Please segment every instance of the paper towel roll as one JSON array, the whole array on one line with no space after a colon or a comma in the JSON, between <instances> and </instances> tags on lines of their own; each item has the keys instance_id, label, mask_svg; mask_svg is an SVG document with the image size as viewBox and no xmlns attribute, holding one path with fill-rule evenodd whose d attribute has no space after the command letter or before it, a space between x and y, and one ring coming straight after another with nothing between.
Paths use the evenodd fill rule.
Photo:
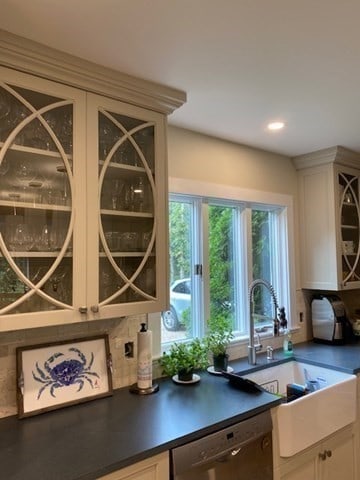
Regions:
<instances>
[{"instance_id":1,"label":"paper towel roll","mask_svg":"<svg viewBox=\"0 0 360 480\"><path fill-rule=\"evenodd\" d=\"M152 332L147 329L146 324L141 324L141 329L138 333L137 337L138 349L138 354L137 381L137 385L139 389L147 389L152 387Z\"/></svg>"}]
</instances>

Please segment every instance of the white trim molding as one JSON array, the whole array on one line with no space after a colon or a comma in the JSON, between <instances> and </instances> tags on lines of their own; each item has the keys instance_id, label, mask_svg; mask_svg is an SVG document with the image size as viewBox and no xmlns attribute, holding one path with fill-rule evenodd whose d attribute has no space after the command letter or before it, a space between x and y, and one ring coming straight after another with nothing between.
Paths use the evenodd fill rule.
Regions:
<instances>
[{"instance_id":1,"label":"white trim molding","mask_svg":"<svg viewBox=\"0 0 360 480\"><path fill-rule=\"evenodd\" d=\"M85 60L58 50L53 49L47 46L13 34L0 29L0 64L27 73L58 82L64 83L91 92L106 95L112 98L159 112L167 115L186 102L186 93L176 89L128 75L117 71Z\"/></svg>"},{"instance_id":2,"label":"white trim molding","mask_svg":"<svg viewBox=\"0 0 360 480\"><path fill-rule=\"evenodd\" d=\"M169 192L183 194L205 196L209 196L213 198L241 201L256 203L267 203L269 204L293 208L293 197L289 195L273 192L268 192L257 190L244 188L228 185L181 178L175 177L169 177Z\"/></svg>"}]
</instances>

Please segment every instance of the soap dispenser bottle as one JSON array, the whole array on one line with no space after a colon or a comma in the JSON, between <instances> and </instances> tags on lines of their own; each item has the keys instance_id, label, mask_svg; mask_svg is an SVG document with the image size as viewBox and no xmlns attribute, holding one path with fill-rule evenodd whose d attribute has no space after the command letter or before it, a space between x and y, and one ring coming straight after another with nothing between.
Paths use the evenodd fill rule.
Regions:
<instances>
[{"instance_id":1,"label":"soap dispenser bottle","mask_svg":"<svg viewBox=\"0 0 360 480\"><path fill-rule=\"evenodd\" d=\"M293 344L291 338L291 332L288 330L287 329L284 333L283 350L285 354L291 355L293 352Z\"/></svg>"}]
</instances>

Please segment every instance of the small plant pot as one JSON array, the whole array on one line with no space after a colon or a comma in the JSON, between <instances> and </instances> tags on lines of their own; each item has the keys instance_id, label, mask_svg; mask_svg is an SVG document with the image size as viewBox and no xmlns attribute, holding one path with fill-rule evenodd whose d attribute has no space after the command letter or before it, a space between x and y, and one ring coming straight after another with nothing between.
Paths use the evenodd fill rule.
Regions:
<instances>
[{"instance_id":1,"label":"small plant pot","mask_svg":"<svg viewBox=\"0 0 360 480\"><path fill-rule=\"evenodd\" d=\"M178 377L179 381L186 382L188 381L189 382L193 380L193 371L181 370L179 370L178 375Z\"/></svg>"},{"instance_id":2,"label":"small plant pot","mask_svg":"<svg viewBox=\"0 0 360 480\"><path fill-rule=\"evenodd\" d=\"M228 365L228 361L229 355L227 354L222 354L218 355L214 355L213 357L213 361L214 371L219 372L223 371L227 371Z\"/></svg>"}]
</instances>

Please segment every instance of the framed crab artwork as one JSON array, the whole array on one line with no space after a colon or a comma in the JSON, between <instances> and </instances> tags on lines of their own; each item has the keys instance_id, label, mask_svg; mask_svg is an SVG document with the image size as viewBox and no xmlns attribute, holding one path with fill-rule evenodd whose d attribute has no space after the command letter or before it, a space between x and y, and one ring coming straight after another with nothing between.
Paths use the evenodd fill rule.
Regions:
<instances>
[{"instance_id":1,"label":"framed crab artwork","mask_svg":"<svg viewBox=\"0 0 360 480\"><path fill-rule=\"evenodd\" d=\"M18 417L21 418L34 415L55 409L111 395L112 391L112 365L107 334L87 338L30 346L18 347L16 352L17 360L17 383Z\"/></svg>"}]
</instances>

